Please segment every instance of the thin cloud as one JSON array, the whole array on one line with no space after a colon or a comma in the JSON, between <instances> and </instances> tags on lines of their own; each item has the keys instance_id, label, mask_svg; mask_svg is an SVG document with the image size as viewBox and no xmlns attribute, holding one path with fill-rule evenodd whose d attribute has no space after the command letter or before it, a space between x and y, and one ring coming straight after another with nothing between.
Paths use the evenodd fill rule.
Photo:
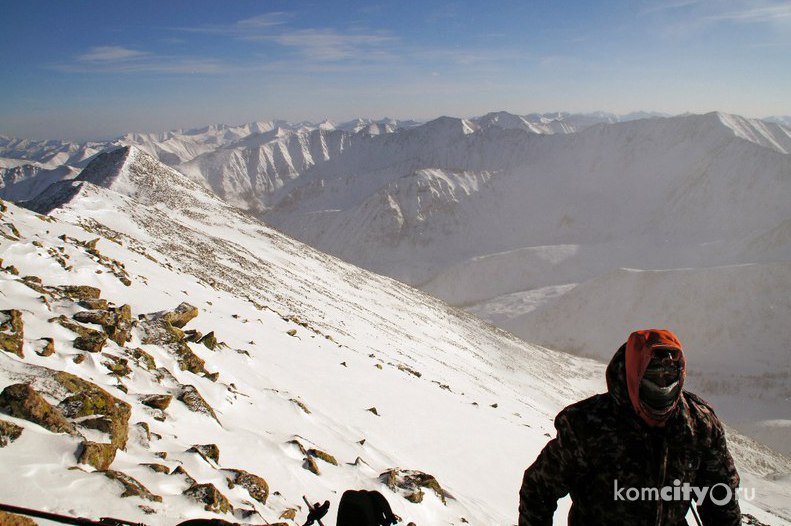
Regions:
<instances>
[{"instance_id":1,"label":"thin cloud","mask_svg":"<svg viewBox=\"0 0 791 526\"><path fill-rule=\"evenodd\" d=\"M147 53L118 46L101 46L91 48L85 53L76 58L83 62L110 62L127 60L142 57L147 55Z\"/></svg>"},{"instance_id":2,"label":"thin cloud","mask_svg":"<svg viewBox=\"0 0 791 526\"><path fill-rule=\"evenodd\" d=\"M786 4L772 5L731 11L708 17L714 21L730 21L740 23L770 23L787 21L791 21L791 4L785 3Z\"/></svg>"},{"instance_id":3,"label":"thin cloud","mask_svg":"<svg viewBox=\"0 0 791 526\"><path fill-rule=\"evenodd\" d=\"M384 34L346 34L340 33L333 29L307 29L289 32L270 37L269 39L282 46L294 48L301 52L304 56L314 60L335 61L350 59L362 59L373 54L381 58L383 50L383 46L395 43L398 39Z\"/></svg>"}]
</instances>

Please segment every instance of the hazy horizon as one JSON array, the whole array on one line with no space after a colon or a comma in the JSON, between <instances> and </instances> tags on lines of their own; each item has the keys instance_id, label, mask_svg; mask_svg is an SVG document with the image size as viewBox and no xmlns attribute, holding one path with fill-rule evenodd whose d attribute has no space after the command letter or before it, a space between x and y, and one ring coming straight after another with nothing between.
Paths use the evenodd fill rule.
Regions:
<instances>
[{"instance_id":1,"label":"hazy horizon","mask_svg":"<svg viewBox=\"0 0 791 526\"><path fill-rule=\"evenodd\" d=\"M501 110L516 114L555 112L625 114L640 111L674 114L719 111L755 118L791 115L791 67L791 3L772 0L690 0L596 3L578 1L561 4L509 2L494 7L468 2L379 2L361 6L351 2L274 2L239 1L227 6L208 2L139 2L108 7L97 2L66 3L32 2L10 4L3 9L6 22L0 59L5 81L0 85L0 135L40 139L101 140L127 133L199 128L211 123L236 124L262 120L343 122L358 117L427 120L444 115L468 117Z\"/></svg>"}]
</instances>

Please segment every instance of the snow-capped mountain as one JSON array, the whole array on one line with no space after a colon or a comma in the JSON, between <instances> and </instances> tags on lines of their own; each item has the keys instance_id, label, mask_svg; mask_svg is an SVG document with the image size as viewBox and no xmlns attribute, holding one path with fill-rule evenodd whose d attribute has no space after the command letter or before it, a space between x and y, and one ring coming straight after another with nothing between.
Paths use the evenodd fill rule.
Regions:
<instances>
[{"instance_id":1,"label":"snow-capped mountain","mask_svg":"<svg viewBox=\"0 0 791 526\"><path fill-rule=\"evenodd\" d=\"M782 294L789 290L791 131L781 125L719 113L663 118L649 113L620 117L606 113L574 115L560 113L520 116L499 112L471 119L442 118L420 125L411 122L359 120L341 124L264 122L237 127L212 126L206 129L147 136L128 135L118 143L133 143L212 190L230 204L248 209L288 234L353 263L419 287L533 342L605 360L632 328L649 325L672 327L692 350L701 376L692 380L730 420L789 453L787 426L775 424L791 420L787 405L791 381L775 371L788 369L789 305ZM653 302L645 296L663 297L663 302ZM733 375L725 386L717 380Z\"/></svg>"},{"instance_id":2,"label":"snow-capped mountain","mask_svg":"<svg viewBox=\"0 0 791 526\"><path fill-rule=\"evenodd\" d=\"M68 418L47 429L22 416L0 415L6 439L1 449L3 498L15 504L78 516L109 516L153 524L173 524L185 518L212 515L234 521L295 523L305 519L302 495L336 504L343 489L364 488L382 490L400 517L421 524L512 524L521 474L553 432L551 419L561 406L604 388L602 365L530 345L399 282L361 270L290 239L223 202L200 186L139 150L128 147L99 155L75 180L55 184L28 205L48 217L2 203L0 310L15 354L0 351L0 387L24 392L41 407L55 407ZM729 440L746 487L757 487L756 500L743 503L743 510L770 524L790 524L790 461L733 432ZM432 480L431 489L417 485L416 480ZM560 512L555 524L566 523Z\"/></svg>"}]
</instances>

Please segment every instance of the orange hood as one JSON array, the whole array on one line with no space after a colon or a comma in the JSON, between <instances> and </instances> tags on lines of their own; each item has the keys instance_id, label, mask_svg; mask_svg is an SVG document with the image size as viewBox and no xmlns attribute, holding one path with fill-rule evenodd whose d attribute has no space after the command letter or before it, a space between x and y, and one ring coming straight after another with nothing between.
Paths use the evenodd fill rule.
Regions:
<instances>
[{"instance_id":1,"label":"orange hood","mask_svg":"<svg viewBox=\"0 0 791 526\"><path fill-rule=\"evenodd\" d=\"M679 381L682 387L685 377L685 359L682 346L677 337L670 330L656 329L635 331L630 335L626 343L625 362L627 389L632 406L639 416L650 426L663 427L666 419L658 420L646 410L640 400L640 383L656 348L670 348L679 350L679 359L681 363L681 375ZM678 403L678 399L673 407ZM668 414L672 414L672 409Z\"/></svg>"}]
</instances>

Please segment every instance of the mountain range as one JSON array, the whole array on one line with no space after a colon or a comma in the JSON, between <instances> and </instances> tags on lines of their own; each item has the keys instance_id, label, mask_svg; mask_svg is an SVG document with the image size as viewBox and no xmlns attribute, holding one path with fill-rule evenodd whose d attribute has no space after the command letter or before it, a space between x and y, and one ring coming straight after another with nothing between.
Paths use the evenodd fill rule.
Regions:
<instances>
[{"instance_id":1,"label":"mountain range","mask_svg":"<svg viewBox=\"0 0 791 526\"><path fill-rule=\"evenodd\" d=\"M377 489L387 496L396 514L418 524L510 524L514 522L521 473L553 433L552 418L562 406L604 389L603 366L598 362L532 345L400 282L351 265L283 235L137 148L126 146L98 154L77 177L52 184L22 208L2 202L0 285L5 341L16 342L19 353L0 352L0 384L4 393L21 384L50 418L15 412L0 415L3 499L18 505L83 516L110 516L152 524L172 524L187 518L211 515L233 521L293 524L304 520L303 496L332 502L330 522L343 489ZM756 500L741 503L744 511L766 524L791 524L791 461L728 428L729 441L745 487L756 487ZM554 523L564 524L568 501L563 501ZM66 417L53 429L53 412Z\"/></svg>"}]
</instances>

